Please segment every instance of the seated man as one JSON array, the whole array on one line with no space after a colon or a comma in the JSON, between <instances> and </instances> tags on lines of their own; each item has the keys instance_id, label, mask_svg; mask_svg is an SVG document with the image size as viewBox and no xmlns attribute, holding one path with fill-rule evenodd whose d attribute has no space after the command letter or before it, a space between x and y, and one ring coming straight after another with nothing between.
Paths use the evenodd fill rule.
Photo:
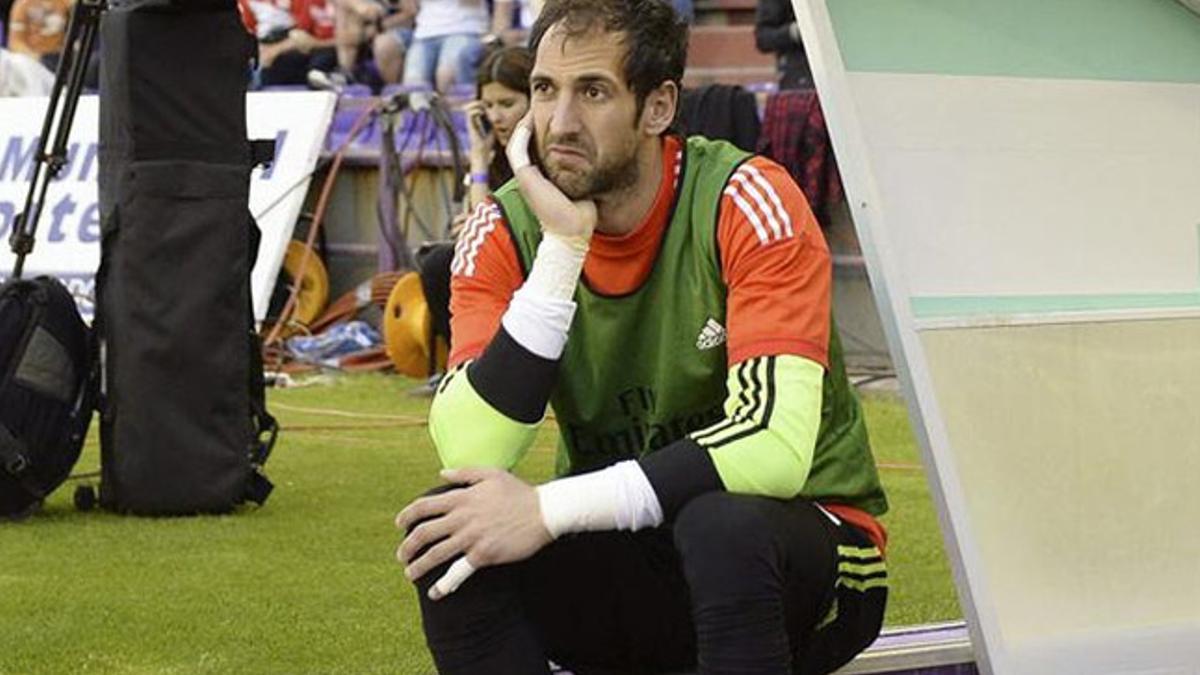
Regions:
<instances>
[{"instance_id":1,"label":"seated man","mask_svg":"<svg viewBox=\"0 0 1200 675\"><path fill-rule=\"evenodd\" d=\"M687 29L660 0L549 0L532 31L531 110L507 146L515 178L477 208L461 237L452 270L453 369L440 386L428 421L449 485L409 504L396 519L407 534L397 553L419 590L427 643L440 673L548 673L547 658L579 673L825 673L838 668L873 641L881 626L887 594L883 528L874 518L887 510L857 400L847 380L830 320L831 260L820 231L799 189L780 166L727 144L671 134L684 67ZM534 488L506 472L531 444L549 401L560 429L559 478Z\"/></svg>"}]
</instances>

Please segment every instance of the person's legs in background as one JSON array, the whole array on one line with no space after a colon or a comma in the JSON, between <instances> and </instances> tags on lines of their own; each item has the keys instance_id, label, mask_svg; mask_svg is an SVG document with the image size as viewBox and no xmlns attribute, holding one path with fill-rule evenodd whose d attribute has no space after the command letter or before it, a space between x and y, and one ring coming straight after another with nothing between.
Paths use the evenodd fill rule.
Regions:
<instances>
[{"instance_id":1,"label":"person's legs in background","mask_svg":"<svg viewBox=\"0 0 1200 675\"><path fill-rule=\"evenodd\" d=\"M480 35L472 33L446 35L437 63L436 74L437 90L448 93L453 85L470 85L474 83L477 69L484 53Z\"/></svg>"},{"instance_id":2,"label":"person's legs in background","mask_svg":"<svg viewBox=\"0 0 1200 675\"><path fill-rule=\"evenodd\" d=\"M426 38L413 40L405 57L403 71L403 84L410 86L426 86L432 89L435 82L434 77L443 38Z\"/></svg>"},{"instance_id":3,"label":"person's legs in background","mask_svg":"<svg viewBox=\"0 0 1200 675\"><path fill-rule=\"evenodd\" d=\"M337 2L335 6L335 41L338 65L341 72L347 75L351 74L357 60L358 48L365 36L363 24L357 15L343 2Z\"/></svg>"},{"instance_id":4,"label":"person's legs in background","mask_svg":"<svg viewBox=\"0 0 1200 675\"><path fill-rule=\"evenodd\" d=\"M385 84L395 84L400 82L404 72L406 54L412 41L413 30L409 28L396 28L378 35L373 42L373 55L381 76Z\"/></svg>"},{"instance_id":5,"label":"person's legs in background","mask_svg":"<svg viewBox=\"0 0 1200 675\"><path fill-rule=\"evenodd\" d=\"M450 288L451 266L455 252L455 241L424 244L417 252L417 264L422 286L431 317L435 335L444 339L448 346L451 342L449 305L450 297Z\"/></svg>"},{"instance_id":6,"label":"person's legs in background","mask_svg":"<svg viewBox=\"0 0 1200 675\"><path fill-rule=\"evenodd\" d=\"M347 80L353 80L364 47L368 45L377 37L379 22L386 11L382 5L374 0L341 0L335 4L335 41L337 52L338 69Z\"/></svg>"}]
</instances>

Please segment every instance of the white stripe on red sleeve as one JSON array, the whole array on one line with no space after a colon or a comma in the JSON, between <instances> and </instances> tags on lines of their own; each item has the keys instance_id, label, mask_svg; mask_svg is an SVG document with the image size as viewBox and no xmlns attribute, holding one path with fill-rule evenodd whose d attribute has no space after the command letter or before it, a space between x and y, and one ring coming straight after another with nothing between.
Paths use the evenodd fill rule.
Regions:
<instances>
[{"instance_id":1,"label":"white stripe on red sleeve","mask_svg":"<svg viewBox=\"0 0 1200 675\"><path fill-rule=\"evenodd\" d=\"M752 225L759 240L762 245L767 245L770 241L770 237L760 218L753 208L739 193L735 187L731 186L724 189L724 194L732 198L735 204L738 208Z\"/></svg>"},{"instance_id":2,"label":"white stripe on red sleeve","mask_svg":"<svg viewBox=\"0 0 1200 675\"><path fill-rule=\"evenodd\" d=\"M489 234L494 231L501 221L501 213L498 207L490 203L484 203L478 207L474 216L460 236L460 240L456 248L455 260L452 264L452 273L464 276L473 276L476 269L476 261L480 251Z\"/></svg>"},{"instance_id":3,"label":"white stripe on red sleeve","mask_svg":"<svg viewBox=\"0 0 1200 675\"><path fill-rule=\"evenodd\" d=\"M784 224L788 237L794 236L791 217L778 195L773 185L768 181L758 168L748 163L741 168L752 177L755 183L761 187L772 203Z\"/></svg>"}]
</instances>

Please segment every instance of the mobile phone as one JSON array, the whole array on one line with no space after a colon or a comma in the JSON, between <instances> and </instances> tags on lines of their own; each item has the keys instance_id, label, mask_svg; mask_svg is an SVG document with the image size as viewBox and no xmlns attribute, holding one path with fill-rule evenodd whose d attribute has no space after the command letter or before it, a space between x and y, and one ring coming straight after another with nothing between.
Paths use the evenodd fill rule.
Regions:
<instances>
[{"instance_id":1,"label":"mobile phone","mask_svg":"<svg viewBox=\"0 0 1200 675\"><path fill-rule=\"evenodd\" d=\"M480 114L472 116L472 121L475 125L480 136L486 136L492 132L492 126L486 114Z\"/></svg>"}]
</instances>

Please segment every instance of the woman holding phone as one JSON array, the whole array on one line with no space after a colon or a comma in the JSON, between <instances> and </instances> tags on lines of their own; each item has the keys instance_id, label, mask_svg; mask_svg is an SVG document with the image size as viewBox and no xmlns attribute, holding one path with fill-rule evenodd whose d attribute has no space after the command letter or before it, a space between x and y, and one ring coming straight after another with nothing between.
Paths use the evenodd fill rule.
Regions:
<instances>
[{"instance_id":1,"label":"woman holding phone","mask_svg":"<svg viewBox=\"0 0 1200 675\"><path fill-rule=\"evenodd\" d=\"M470 157L469 196L463 210L468 212L493 191L513 176L505 155L504 149L515 127L529 109L529 79L532 66L532 56L525 47L504 47L489 53L480 66L477 77L477 98L464 107L469 121Z\"/></svg>"},{"instance_id":2,"label":"woman holding phone","mask_svg":"<svg viewBox=\"0 0 1200 675\"><path fill-rule=\"evenodd\" d=\"M525 47L503 47L486 55L478 71L476 83L477 98L466 105L470 145L469 156L468 194L463 204L463 211L452 221L449 241L424 246L418 254L421 282L433 320L435 333L450 342L449 315L450 269L455 250L455 242L474 207L514 176L504 151L509 138L529 109L529 80L532 67L532 55ZM432 394L432 387L421 387L419 393Z\"/></svg>"}]
</instances>

